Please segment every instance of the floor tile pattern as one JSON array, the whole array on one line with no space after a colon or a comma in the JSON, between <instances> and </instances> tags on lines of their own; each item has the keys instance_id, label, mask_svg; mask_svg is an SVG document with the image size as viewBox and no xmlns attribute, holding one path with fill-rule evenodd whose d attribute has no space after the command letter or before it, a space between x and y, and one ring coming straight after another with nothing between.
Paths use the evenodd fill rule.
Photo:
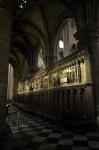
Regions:
<instances>
[{"instance_id":1,"label":"floor tile pattern","mask_svg":"<svg viewBox=\"0 0 99 150\"><path fill-rule=\"evenodd\" d=\"M30 114L22 113L24 112L17 113L18 110L15 108L13 108L13 112L16 112L9 115L9 117L7 119L8 122L11 127L13 135L11 145L12 146L8 149L11 150L99 150L99 132L94 132L78 133L79 134L72 132L74 131L70 131L58 126L55 124L49 121L43 119L37 116L35 116ZM18 118L19 115L19 120L17 120Z\"/></svg>"}]
</instances>

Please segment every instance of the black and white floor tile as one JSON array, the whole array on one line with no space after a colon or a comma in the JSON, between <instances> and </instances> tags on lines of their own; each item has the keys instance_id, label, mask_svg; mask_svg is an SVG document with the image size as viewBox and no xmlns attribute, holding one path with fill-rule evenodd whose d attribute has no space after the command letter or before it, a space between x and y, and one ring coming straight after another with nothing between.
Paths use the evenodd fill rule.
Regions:
<instances>
[{"instance_id":1,"label":"black and white floor tile","mask_svg":"<svg viewBox=\"0 0 99 150\"><path fill-rule=\"evenodd\" d=\"M32 115L21 112L20 113L19 118L19 122L17 120L17 112L14 107L15 114L9 115L8 120L8 122L11 127L13 135L10 149L8 150L99 150L99 132L88 132L81 134L77 134L72 131L69 131L63 128L59 128L58 126L53 123L49 121L46 121L40 118L41 117L36 117ZM19 123L19 127L18 126Z\"/></svg>"}]
</instances>

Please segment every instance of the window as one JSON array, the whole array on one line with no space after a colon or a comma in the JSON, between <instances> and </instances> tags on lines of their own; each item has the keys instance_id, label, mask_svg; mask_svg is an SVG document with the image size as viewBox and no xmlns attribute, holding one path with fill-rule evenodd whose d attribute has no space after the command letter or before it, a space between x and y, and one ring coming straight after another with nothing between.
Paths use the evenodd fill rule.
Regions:
<instances>
[{"instance_id":1,"label":"window","mask_svg":"<svg viewBox=\"0 0 99 150\"><path fill-rule=\"evenodd\" d=\"M65 49L64 48L64 43L61 39L59 42L59 48Z\"/></svg>"},{"instance_id":2,"label":"window","mask_svg":"<svg viewBox=\"0 0 99 150\"><path fill-rule=\"evenodd\" d=\"M76 46L77 42L75 38L74 39L74 34L77 32L75 20L74 18L68 18L65 20L65 24L63 28L60 33L57 44L57 56L58 60L62 59L67 56L75 52L76 50Z\"/></svg>"}]
</instances>

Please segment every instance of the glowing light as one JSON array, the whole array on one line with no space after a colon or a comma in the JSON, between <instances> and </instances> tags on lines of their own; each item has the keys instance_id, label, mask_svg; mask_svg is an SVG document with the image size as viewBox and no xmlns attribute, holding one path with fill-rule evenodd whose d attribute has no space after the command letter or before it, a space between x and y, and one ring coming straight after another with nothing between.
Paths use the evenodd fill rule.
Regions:
<instances>
[{"instance_id":1,"label":"glowing light","mask_svg":"<svg viewBox=\"0 0 99 150\"><path fill-rule=\"evenodd\" d=\"M24 0L23 1L26 5L26 0Z\"/></svg>"},{"instance_id":2,"label":"glowing light","mask_svg":"<svg viewBox=\"0 0 99 150\"><path fill-rule=\"evenodd\" d=\"M22 10L23 6L23 5L19 5L19 6Z\"/></svg>"},{"instance_id":3,"label":"glowing light","mask_svg":"<svg viewBox=\"0 0 99 150\"><path fill-rule=\"evenodd\" d=\"M64 48L64 44L62 40L60 40L59 43L59 48Z\"/></svg>"}]
</instances>

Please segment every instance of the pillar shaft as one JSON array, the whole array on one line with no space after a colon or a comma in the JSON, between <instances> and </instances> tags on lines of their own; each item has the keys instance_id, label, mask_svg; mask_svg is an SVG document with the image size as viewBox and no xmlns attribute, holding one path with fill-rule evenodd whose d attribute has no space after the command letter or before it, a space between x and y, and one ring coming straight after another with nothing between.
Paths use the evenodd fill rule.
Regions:
<instances>
[{"instance_id":1,"label":"pillar shaft","mask_svg":"<svg viewBox=\"0 0 99 150\"><path fill-rule=\"evenodd\" d=\"M56 62L57 57L55 56L50 56L52 55L48 56L48 55L43 58L46 68L47 67L48 67L52 65Z\"/></svg>"},{"instance_id":2,"label":"pillar shaft","mask_svg":"<svg viewBox=\"0 0 99 150\"><path fill-rule=\"evenodd\" d=\"M91 71L93 85L94 97L94 102L96 111L96 115L98 119L99 113L99 27L94 23L92 22L90 23L83 28L82 27L81 31L76 34L76 38L79 40L78 44L78 48L82 50L85 50L86 51L87 49L90 55L90 59L91 67L90 71ZM88 68L87 69L88 71Z\"/></svg>"},{"instance_id":3,"label":"pillar shaft","mask_svg":"<svg viewBox=\"0 0 99 150\"><path fill-rule=\"evenodd\" d=\"M5 109L7 97L7 91L8 75L8 69L9 55L10 41L11 25L11 16L9 11L5 9L1 8L0 9L0 143L2 140L2 145L0 145L1 146L0 149L5 149L7 148L7 144L6 145L5 142L7 143L8 142L8 140L10 133L10 129L6 122Z\"/></svg>"}]
</instances>

